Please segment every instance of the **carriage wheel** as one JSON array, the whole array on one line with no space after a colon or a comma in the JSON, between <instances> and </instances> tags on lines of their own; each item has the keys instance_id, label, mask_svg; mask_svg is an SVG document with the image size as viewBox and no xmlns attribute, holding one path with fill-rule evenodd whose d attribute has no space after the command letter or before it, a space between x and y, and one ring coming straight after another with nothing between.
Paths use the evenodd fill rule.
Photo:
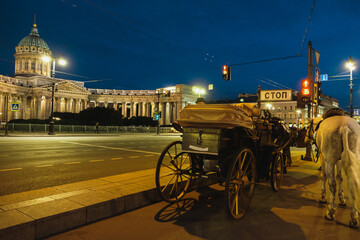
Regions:
<instances>
[{"instance_id":1,"label":"carriage wheel","mask_svg":"<svg viewBox=\"0 0 360 240\"><path fill-rule=\"evenodd\" d=\"M271 184L272 190L276 192L280 190L280 188L283 176L284 170L284 164L283 155L280 151L273 159L271 163L271 169L270 167L271 173Z\"/></svg>"},{"instance_id":2,"label":"carriage wheel","mask_svg":"<svg viewBox=\"0 0 360 240\"><path fill-rule=\"evenodd\" d=\"M159 158L156 169L156 186L159 193L163 200L170 203L176 202L180 200L185 194L190 184L191 177L192 176L188 174L191 169L191 157L189 153L182 152L182 141L175 141L168 145L162 152Z\"/></svg>"},{"instance_id":3,"label":"carriage wheel","mask_svg":"<svg viewBox=\"0 0 360 240\"><path fill-rule=\"evenodd\" d=\"M242 148L235 156L235 158L229 166L227 176L225 189L226 205L229 213L233 218L238 219L244 216L245 213L249 207L252 200L255 185L256 173L256 168L255 159L251 149L247 148Z\"/></svg>"}]
</instances>

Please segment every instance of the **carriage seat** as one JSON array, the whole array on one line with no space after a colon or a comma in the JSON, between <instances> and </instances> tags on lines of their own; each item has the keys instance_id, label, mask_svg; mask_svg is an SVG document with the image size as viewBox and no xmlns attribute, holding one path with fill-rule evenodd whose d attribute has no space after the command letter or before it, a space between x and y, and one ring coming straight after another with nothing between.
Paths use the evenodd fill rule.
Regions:
<instances>
[{"instance_id":1,"label":"carriage seat","mask_svg":"<svg viewBox=\"0 0 360 240\"><path fill-rule=\"evenodd\" d=\"M260 112L256 105L257 104L242 103L240 104L212 104L190 105L185 106L183 110L182 109L180 113L180 117L177 121L183 128L186 127L214 128L225 128L244 127L250 129L254 129L254 125L252 119L255 116L260 116Z\"/></svg>"}]
</instances>

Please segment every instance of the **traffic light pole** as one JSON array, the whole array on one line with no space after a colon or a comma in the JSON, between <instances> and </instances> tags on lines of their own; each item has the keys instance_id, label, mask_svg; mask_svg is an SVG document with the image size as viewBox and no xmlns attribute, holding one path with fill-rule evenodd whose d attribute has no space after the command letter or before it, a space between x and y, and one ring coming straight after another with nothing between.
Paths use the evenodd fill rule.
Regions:
<instances>
[{"instance_id":1,"label":"traffic light pole","mask_svg":"<svg viewBox=\"0 0 360 240\"><path fill-rule=\"evenodd\" d=\"M159 115L160 113L160 93L157 93L158 100L158 104L157 109ZM157 135L159 135L159 127L160 115L159 118L157 121Z\"/></svg>"},{"instance_id":2,"label":"traffic light pole","mask_svg":"<svg viewBox=\"0 0 360 240\"><path fill-rule=\"evenodd\" d=\"M312 66L311 62L312 58L312 46L311 41L309 41L308 48L308 79L311 85L312 86L313 86L312 75ZM312 149L312 141L310 137L308 135L308 140L306 143L306 154L305 156L301 155L301 160L310 161L312 161L311 153ZM309 103L307 104L308 108L308 117L311 118L312 106L313 98L314 94L312 90ZM308 123L308 128L310 127Z\"/></svg>"}]
</instances>

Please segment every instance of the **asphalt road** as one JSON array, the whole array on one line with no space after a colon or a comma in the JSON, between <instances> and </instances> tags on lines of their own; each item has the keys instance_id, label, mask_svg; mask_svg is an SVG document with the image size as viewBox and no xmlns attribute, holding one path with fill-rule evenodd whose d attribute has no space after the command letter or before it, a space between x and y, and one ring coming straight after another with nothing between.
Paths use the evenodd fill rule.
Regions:
<instances>
[{"instance_id":1,"label":"asphalt road","mask_svg":"<svg viewBox=\"0 0 360 240\"><path fill-rule=\"evenodd\" d=\"M4 195L70 183L108 176L134 171L153 168L156 167L157 160L163 148L172 141L180 140L180 137L175 135L169 136L157 135L123 135L119 136L92 136L74 137L70 136L60 137L56 136L46 137L0 137L0 180L1 184L0 195Z\"/></svg>"}]
</instances>

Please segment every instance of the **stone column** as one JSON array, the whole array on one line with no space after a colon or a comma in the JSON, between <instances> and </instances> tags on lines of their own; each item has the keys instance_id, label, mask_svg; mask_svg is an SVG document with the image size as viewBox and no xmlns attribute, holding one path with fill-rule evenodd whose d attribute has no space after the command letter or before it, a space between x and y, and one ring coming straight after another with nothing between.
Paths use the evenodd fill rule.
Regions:
<instances>
[{"instance_id":1,"label":"stone column","mask_svg":"<svg viewBox=\"0 0 360 240\"><path fill-rule=\"evenodd\" d=\"M27 98L26 96L21 96L20 101L21 99L21 105L20 109L21 111L20 118L22 119L26 119L27 102L27 100L26 102Z\"/></svg>"},{"instance_id":2,"label":"stone column","mask_svg":"<svg viewBox=\"0 0 360 240\"><path fill-rule=\"evenodd\" d=\"M50 117L51 113L51 107L52 101L52 97L47 97L46 100L45 104L46 103L45 107L46 105L45 110L44 119L48 119Z\"/></svg>"},{"instance_id":3,"label":"stone column","mask_svg":"<svg viewBox=\"0 0 360 240\"><path fill-rule=\"evenodd\" d=\"M128 117L133 117L134 115L134 105L135 105L132 101L130 104L130 116Z\"/></svg>"},{"instance_id":4,"label":"stone column","mask_svg":"<svg viewBox=\"0 0 360 240\"><path fill-rule=\"evenodd\" d=\"M166 112L164 124L170 124L170 115L171 113L170 108L170 104L168 101L166 104L165 102L165 107L166 111L165 109Z\"/></svg>"},{"instance_id":5,"label":"stone column","mask_svg":"<svg viewBox=\"0 0 360 240\"><path fill-rule=\"evenodd\" d=\"M4 94L0 94L0 113L1 113L0 117L0 121L4 121L5 114L4 107L5 102L5 98Z\"/></svg>"},{"instance_id":6,"label":"stone column","mask_svg":"<svg viewBox=\"0 0 360 240\"><path fill-rule=\"evenodd\" d=\"M125 119L125 117L128 117L126 115L127 111L126 113L127 103L126 102L122 102L122 113L121 113Z\"/></svg>"},{"instance_id":7,"label":"stone column","mask_svg":"<svg viewBox=\"0 0 360 240\"><path fill-rule=\"evenodd\" d=\"M42 98L40 97L39 96L36 100L36 101L35 105L37 110L36 111L36 119L41 119L42 102Z\"/></svg>"}]
</instances>

